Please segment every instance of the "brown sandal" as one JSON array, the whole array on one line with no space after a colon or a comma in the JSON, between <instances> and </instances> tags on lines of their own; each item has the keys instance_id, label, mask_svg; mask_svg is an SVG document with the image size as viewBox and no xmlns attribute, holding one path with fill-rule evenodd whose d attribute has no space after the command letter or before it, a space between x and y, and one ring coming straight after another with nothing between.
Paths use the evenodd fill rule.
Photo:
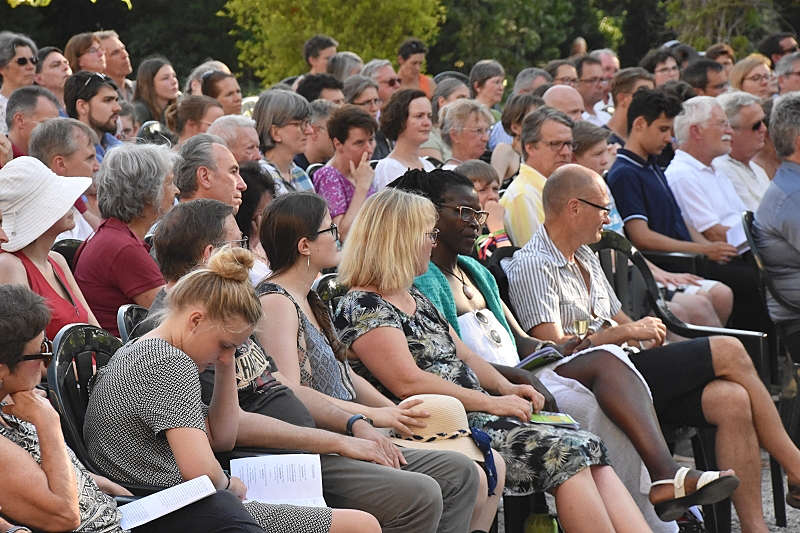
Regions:
<instances>
[{"instance_id":1,"label":"brown sandal","mask_svg":"<svg viewBox=\"0 0 800 533\"><path fill-rule=\"evenodd\" d=\"M800 508L800 484L793 484L787 482L788 486L788 491L786 495L786 503L790 506L796 508Z\"/></svg>"}]
</instances>

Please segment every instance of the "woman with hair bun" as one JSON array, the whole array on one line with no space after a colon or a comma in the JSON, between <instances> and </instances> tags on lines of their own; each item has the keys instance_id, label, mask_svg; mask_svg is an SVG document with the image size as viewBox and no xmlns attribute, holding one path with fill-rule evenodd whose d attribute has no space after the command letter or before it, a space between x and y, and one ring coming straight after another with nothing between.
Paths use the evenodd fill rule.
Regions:
<instances>
[{"instance_id":1,"label":"woman with hair bun","mask_svg":"<svg viewBox=\"0 0 800 533\"><path fill-rule=\"evenodd\" d=\"M178 136L177 146L181 145L191 137L200 133L205 133L214 121L225 114L222 105L212 97L199 95L188 95L182 97L175 103L169 105L164 113L167 127Z\"/></svg>"},{"instance_id":2,"label":"woman with hair bun","mask_svg":"<svg viewBox=\"0 0 800 533\"><path fill-rule=\"evenodd\" d=\"M227 475L213 453L232 450L236 444L240 415L233 357L236 347L246 342L261 317L261 306L247 277L255 257L246 249L225 247L210 257L206 267L194 270L179 280L169 293L166 313L160 325L140 338L123 346L98 374L89 402L84 430L88 451L98 466L116 478L130 483L153 485L166 488L206 474L216 487L228 493L226 512L230 524L241 525L241 531L300 532L378 532L378 523L371 515L358 511L265 504L253 501L242 503L248 489L241 480ZM202 403L199 370L214 365L214 390L209 407ZM181 525L189 531L206 530L201 517L184 521Z\"/></svg>"}]
</instances>

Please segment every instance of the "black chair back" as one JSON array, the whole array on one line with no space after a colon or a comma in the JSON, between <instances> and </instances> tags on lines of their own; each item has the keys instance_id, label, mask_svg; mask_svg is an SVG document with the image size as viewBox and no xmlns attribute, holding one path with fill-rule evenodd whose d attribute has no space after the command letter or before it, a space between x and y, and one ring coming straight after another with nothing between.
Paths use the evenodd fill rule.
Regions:
<instances>
[{"instance_id":1,"label":"black chair back","mask_svg":"<svg viewBox=\"0 0 800 533\"><path fill-rule=\"evenodd\" d=\"M513 246L497 247L490 257L486 260L484 264L496 280L501 298L514 313L514 309L510 301L509 294L509 284L507 276L501 265L501 261L506 258L510 258L520 248Z\"/></svg>"},{"instance_id":2,"label":"black chair back","mask_svg":"<svg viewBox=\"0 0 800 533\"><path fill-rule=\"evenodd\" d=\"M51 250L59 253L64 257L71 270L74 270L74 261L75 255L78 249L84 241L77 239L61 239L63 240L56 241L51 248Z\"/></svg>"},{"instance_id":3,"label":"black chair back","mask_svg":"<svg viewBox=\"0 0 800 533\"><path fill-rule=\"evenodd\" d=\"M313 177L316 171L323 167L325 165L322 163L314 163L312 164L311 164L307 167L306 172L309 178L313 181Z\"/></svg>"},{"instance_id":4,"label":"black chair back","mask_svg":"<svg viewBox=\"0 0 800 533\"><path fill-rule=\"evenodd\" d=\"M122 343L126 343L131 337L137 325L144 321L148 314L148 309L142 306L135 304L125 304L118 309L117 318L117 325Z\"/></svg>"}]
</instances>

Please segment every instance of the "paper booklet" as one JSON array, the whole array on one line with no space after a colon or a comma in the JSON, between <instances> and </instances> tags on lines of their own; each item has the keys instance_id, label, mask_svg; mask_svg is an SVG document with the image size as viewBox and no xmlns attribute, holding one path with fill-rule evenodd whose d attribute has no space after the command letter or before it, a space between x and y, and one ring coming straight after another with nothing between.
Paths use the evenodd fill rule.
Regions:
<instances>
[{"instance_id":1,"label":"paper booklet","mask_svg":"<svg viewBox=\"0 0 800 533\"><path fill-rule=\"evenodd\" d=\"M253 500L265 503L318 507L327 507L322 491L321 465L319 454L279 454L230 460L231 475L240 478L247 488L247 501Z\"/></svg>"},{"instance_id":2,"label":"paper booklet","mask_svg":"<svg viewBox=\"0 0 800 533\"><path fill-rule=\"evenodd\" d=\"M565 413L541 411L540 412L531 414L531 422L575 429L579 429L579 423L570 415Z\"/></svg>"},{"instance_id":3,"label":"paper booklet","mask_svg":"<svg viewBox=\"0 0 800 533\"><path fill-rule=\"evenodd\" d=\"M547 346L540 349L527 356L516 365L517 368L522 368L526 370L531 370L563 358L563 355L559 353L556 349L551 346Z\"/></svg>"},{"instance_id":4,"label":"paper booklet","mask_svg":"<svg viewBox=\"0 0 800 533\"><path fill-rule=\"evenodd\" d=\"M728 243L736 247L738 255L750 250L746 237L742 223L738 223L728 229L726 233L726 239Z\"/></svg>"},{"instance_id":5,"label":"paper booklet","mask_svg":"<svg viewBox=\"0 0 800 533\"><path fill-rule=\"evenodd\" d=\"M118 508L122 515L121 526L123 530L129 530L152 521L193 503L216 492L215 488L207 474L147 496L133 502L123 505Z\"/></svg>"}]
</instances>

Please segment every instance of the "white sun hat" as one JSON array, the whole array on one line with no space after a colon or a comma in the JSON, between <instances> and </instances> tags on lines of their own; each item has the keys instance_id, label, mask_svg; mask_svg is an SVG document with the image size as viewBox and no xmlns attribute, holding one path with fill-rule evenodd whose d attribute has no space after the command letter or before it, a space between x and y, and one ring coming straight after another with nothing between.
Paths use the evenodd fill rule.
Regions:
<instances>
[{"instance_id":1,"label":"white sun hat","mask_svg":"<svg viewBox=\"0 0 800 533\"><path fill-rule=\"evenodd\" d=\"M0 213L3 219L2 227L9 240L1 246L7 253L20 250L41 236L69 211L75 202L92 183L92 179L88 177L62 177L57 175L35 157L23 156L12 160L0 169Z\"/></svg>"}]
</instances>

